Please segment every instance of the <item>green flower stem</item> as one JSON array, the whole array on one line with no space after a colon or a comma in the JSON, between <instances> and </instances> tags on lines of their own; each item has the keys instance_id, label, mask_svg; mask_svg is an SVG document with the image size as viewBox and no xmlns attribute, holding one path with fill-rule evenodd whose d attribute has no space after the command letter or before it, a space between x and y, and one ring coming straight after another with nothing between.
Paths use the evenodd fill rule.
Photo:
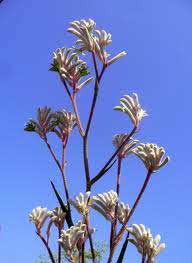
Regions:
<instances>
[{"instance_id":1,"label":"green flower stem","mask_svg":"<svg viewBox=\"0 0 192 263\"><path fill-rule=\"evenodd\" d=\"M105 173L105 169L106 171L107 169L115 158L116 156L122 148L129 140L134 134L136 132L137 128L137 126L134 126L133 130L131 132L119 147L113 154L106 163L96 176L92 178L90 183L91 185L91 186L97 182Z\"/></svg>"}]
</instances>

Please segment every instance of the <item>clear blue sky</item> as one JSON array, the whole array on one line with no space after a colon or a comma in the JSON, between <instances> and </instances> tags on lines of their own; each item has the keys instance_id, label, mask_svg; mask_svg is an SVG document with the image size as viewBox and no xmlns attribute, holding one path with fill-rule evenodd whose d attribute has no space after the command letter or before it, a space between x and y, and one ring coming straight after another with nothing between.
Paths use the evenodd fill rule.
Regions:
<instances>
[{"instance_id":1,"label":"clear blue sky","mask_svg":"<svg viewBox=\"0 0 192 263\"><path fill-rule=\"evenodd\" d=\"M170 164L153 176L151 183L132 221L136 223L143 223L150 227L154 234L160 233L167 247L156 262L165 263L187 263L192 262L191 246L192 242L191 217L191 190L192 186L191 169L191 123L192 67L192 3L188 0L142 0L102 1L78 0L70 1L58 0L52 1L38 0L28 1L20 0L14 1L4 0L0 7L0 84L1 88L0 105L1 109L0 148L0 212L0 261L4 263L32 263L44 251L40 242L35 235L33 225L28 223L28 214L34 206L41 205L51 208L57 204L48 181L51 177L58 186L60 182L58 172L42 142L35 136L23 132L23 126L27 119L34 116L37 107L47 105L52 107L56 110L62 108L71 109L67 97L56 75L48 71L53 52L57 47L70 46L74 38L65 33L68 23L76 19L91 18L97 21L98 26L112 33L113 39L111 53L115 54L125 49L129 54L109 69L104 77L90 142L91 169L93 174L102 164L112 150L111 139L114 133L130 131L132 125L122 114L112 111L113 107L118 104L120 97L126 93L137 92L141 99L143 106L151 116L143 120L139 140L146 142L155 142L165 147L171 158ZM121 199L131 205L138 189L144 180L145 170L142 163L132 156L123 163L123 186ZM71 145L68 152L68 163L67 173L70 178L70 194L77 194L84 186L81 152L81 142L76 130L71 139ZM114 187L115 168L93 189L94 193L110 190ZM81 115L86 116L88 109L88 99L92 93L91 86L80 93L79 104ZM100 216L91 223L98 228L97 239L106 239L105 234L108 226ZM130 248L130 254L126 256L129 262L139 262L135 248Z\"/></svg>"}]
</instances>

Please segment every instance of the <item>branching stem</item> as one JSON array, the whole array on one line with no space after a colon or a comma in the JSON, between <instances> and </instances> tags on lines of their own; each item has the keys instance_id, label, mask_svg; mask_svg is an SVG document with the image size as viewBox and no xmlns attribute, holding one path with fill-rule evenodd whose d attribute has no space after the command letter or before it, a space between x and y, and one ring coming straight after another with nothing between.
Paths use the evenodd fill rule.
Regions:
<instances>
[{"instance_id":1,"label":"branching stem","mask_svg":"<svg viewBox=\"0 0 192 263\"><path fill-rule=\"evenodd\" d=\"M106 163L97 175L91 179L91 186L97 182L104 174L104 172L109 166L115 158L116 156L122 148L129 140L134 134L136 132L137 128L136 125L131 132L119 147L113 154Z\"/></svg>"}]
</instances>

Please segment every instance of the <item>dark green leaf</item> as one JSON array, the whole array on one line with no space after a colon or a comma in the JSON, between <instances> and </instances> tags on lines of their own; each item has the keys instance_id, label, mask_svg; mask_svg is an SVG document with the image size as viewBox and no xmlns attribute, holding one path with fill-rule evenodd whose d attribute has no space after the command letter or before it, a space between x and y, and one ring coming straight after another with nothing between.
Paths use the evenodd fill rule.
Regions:
<instances>
[{"instance_id":1,"label":"dark green leaf","mask_svg":"<svg viewBox=\"0 0 192 263\"><path fill-rule=\"evenodd\" d=\"M58 63L54 63L56 64L51 64L51 69L50 67L49 71L58 72L59 74L60 70L60 67Z\"/></svg>"},{"instance_id":2,"label":"dark green leaf","mask_svg":"<svg viewBox=\"0 0 192 263\"><path fill-rule=\"evenodd\" d=\"M66 212L66 220L69 227L73 226L73 223L69 212L66 206L63 202L62 199L59 194L55 186L52 181L50 181L55 194L62 209L65 214Z\"/></svg>"},{"instance_id":3,"label":"dark green leaf","mask_svg":"<svg viewBox=\"0 0 192 263\"><path fill-rule=\"evenodd\" d=\"M35 124L31 121L27 122L27 123L24 128L25 131L31 132L35 132L36 126L35 128Z\"/></svg>"}]
</instances>

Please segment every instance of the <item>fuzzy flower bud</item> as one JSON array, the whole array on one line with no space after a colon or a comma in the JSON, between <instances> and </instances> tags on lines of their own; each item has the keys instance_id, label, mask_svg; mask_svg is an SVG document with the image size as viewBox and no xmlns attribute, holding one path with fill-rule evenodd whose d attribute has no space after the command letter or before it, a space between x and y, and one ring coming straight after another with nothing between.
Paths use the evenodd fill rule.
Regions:
<instances>
[{"instance_id":1,"label":"fuzzy flower bud","mask_svg":"<svg viewBox=\"0 0 192 263\"><path fill-rule=\"evenodd\" d=\"M143 255L148 257L147 262L150 263L154 263L157 255L165 248L165 244L164 243L160 244L161 237L158 234L154 239L149 228L146 228L144 225L140 224L133 224L132 227L128 228L128 231L133 235L134 239L129 239L130 242L135 245L139 253Z\"/></svg>"},{"instance_id":2,"label":"fuzzy flower bud","mask_svg":"<svg viewBox=\"0 0 192 263\"><path fill-rule=\"evenodd\" d=\"M164 157L165 155L165 151L163 147L160 147L155 144L146 143L148 144L146 144L142 143L134 149L132 150L134 154L138 156L143 162L147 169L153 171L153 172L156 171L168 163L170 159L168 156Z\"/></svg>"},{"instance_id":3,"label":"fuzzy flower bud","mask_svg":"<svg viewBox=\"0 0 192 263\"><path fill-rule=\"evenodd\" d=\"M50 132L53 132L56 125L55 119L54 118L54 114L51 110L51 108L45 107L43 108L38 108L37 115L37 120L30 119L25 126L24 130L30 132L35 132L43 139L47 138L46 137L46 134Z\"/></svg>"},{"instance_id":4,"label":"fuzzy flower bud","mask_svg":"<svg viewBox=\"0 0 192 263\"><path fill-rule=\"evenodd\" d=\"M48 217L48 212L47 208L43 208L39 206L39 207L34 208L30 214L29 215L29 221L35 224L37 231L38 232L40 232L45 222Z\"/></svg>"},{"instance_id":5,"label":"fuzzy flower bud","mask_svg":"<svg viewBox=\"0 0 192 263\"><path fill-rule=\"evenodd\" d=\"M116 110L121 111L125 113L129 116L131 120L134 125L134 126L138 127L138 126L140 123L142 118L146 116L148 116L145 110L142 109L140 104L138 100L138 95L135 93L133 93L132 96L126 95L125 94L124 98L120 99L120 106L117 106L113 109Z\"/></svg>"},{"instance_id":6,"label":"fuzzy flower bud","mask_svg":"<svg viewBox=\"0 0 192 263\"><path fill-rule=\"evenodd\" d=\"M103 215L106 219L111 221L114 220L115 214L115 208L118 201L118 198L117 193L112 190L106 193L100 194L97 194L99 195L93 197L92 200L92 205L91 205L93 209L94 209Z\"/></svg>"},{"instance_id":7,"label":"fuzzy flower bud","mask_svg":"<svg viewBox=\"0 0 192 263\"><path fill-rule=\"evenodd\" d=\"M58 48L53 54L53 61L52 66L50 70L53 71L58 72L62 78L63 79L73 88L77 88L77 84L81 79L84 76L88 75L89 73L87 69L87 65L85 61L81 60L76 52L71 48L61 48L63 49ZM92 79L93 78L90 78L85 82L79 85L83 86L89 83Z\"/></svg>"},{"instance_id":8,"label":"fuzzy flower bud","mask_svg":"<svg viewBox=\"0 0 192 263\"><path fill-rule=\"evenodd\" d=\"M128 153L129 154L133 152L131 151L133 148L138 142L138 140L133 140L131 137L130 140L122 147L118 153L118 155L120 158L124 158L127 157ZM127 138L130 135L126 134L118 134L113 137L113 145L118 149L123 143Z\"/></svg>"},{"instance_id":9,"label":"fuzzy flower bud","mask_svg":"<svg viewBox=\"0 0 192 263\"><path fill-rule=\"evenodd\" d=\"M76 43L79 48L78 48L81 52L85 51L85 50L90 52L94 50L94 44L93 31L96 25L96 23L91 19L86 20L82 19L83 20L75 21L70 23L71 26L67 31L73 34L78 37L78 39Z\"/></svg>"},{"instance_id":10,"label":"fuzzy flower bud","mask_svg":"<svg viewBox=\"0 0 192 263\"><path fill-rule=\"evenodd\" d=\"M78 212L84 216L86 216L89 212L90 207L91 203L90 197L90 193L89 191L87 192L83 195L81 192L78 197L77 195L74 197L75 201L74 201L70 199L69 202L76 208Z\"/></svg>"},{"instance_id":11,"label":"fuzzy flower bud","mask_svg":"<svg viewBox=\"0 0 192 263\"><path fill-rule=\"evenodd\" d=\"M49 218L50 216L51 222L53 222L54 223L57 228L58 226L61 230L61 227L63 227L64 222L66 214L63 211L60 207L57 207L52 210L54 211L49 211L48 214Z\"/></svg>"},{"instance_id":12,"label":"fuzzy flower bud","mask_svg":"<svg viewBox=\"0 0 192 263\"><path fill-rule=\"evenodd\" d=\"M57 125L54 130L54 131L63 142L67 136L68 137L72 131L76 126L77 125L76 118L74 114L70 112L68 112L63 109L64 110L58 111L54 114L55 121L57 124Z\"/></svg>"},{"instance_id":13,"label":"fuzzy flower bud","mask_svg":"<svg viewBox=\"0 0 192 263\"><path fill-rule=\"evenodd\" d=\"M129 205L122 202L118 204L117 213L117 217L120 223L123 224L124 224L129 215L131 209L130 209Z\"/></svg>"},{"instance_id":14,"label":"fuzzy flower bud","mask_svg":"<svg viewBox=\"0 0 192 263\"><path fill-rule=\"evenodd\" d=\"M78 221L75 225L71 227L67 230L66 231L64 230L61 231L61 236L58 240L59 243L64 250L67 256L71 259L73 258L72 254L75 248L78 241L81 240L83 241L85 239L86 233L86 225L81 222L83 221Z\"/></svg>"}]
</instances>

